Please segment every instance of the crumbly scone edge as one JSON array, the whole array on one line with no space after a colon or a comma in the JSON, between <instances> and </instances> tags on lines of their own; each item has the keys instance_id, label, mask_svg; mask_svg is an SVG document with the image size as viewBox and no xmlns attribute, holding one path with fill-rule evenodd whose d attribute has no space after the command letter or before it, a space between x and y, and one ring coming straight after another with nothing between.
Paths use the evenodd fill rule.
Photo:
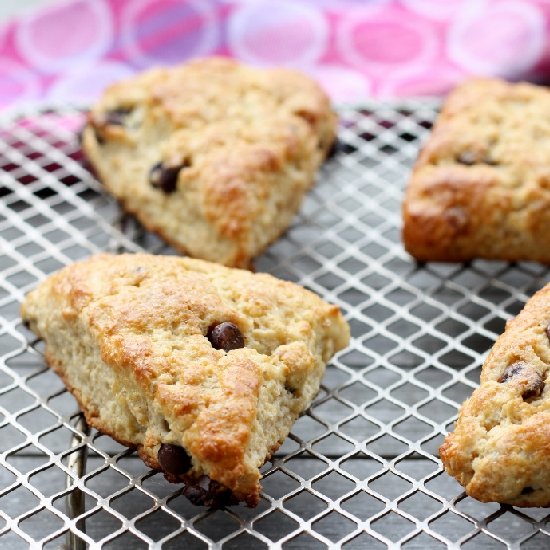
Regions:
<instances>
[{"instance_id":1,"label":"crumbly scone edge","mask_svg":"<svg viewBox=\"0 0 550 550\"><path fill-rule=\"evenodd\" d=\"M462 406L454 431L446 439L440 450L445 469L465 487L467 494L481 501L494 501L519 506L550 506L550 471L547 466L550 459L550 386L547 382L550 369L550 343L548 329L550 322L550 285L547 285L530 299L517 317L507 323L504 333L499 337L483 365L480 386Z\"/></svg>"},{"instance_id":2,"label":"crumbly scone edge","mask_svg":"<svg viewBox=\"0 0 550 550\"><path fill-rule=\"evenodd\" d=\"M31 328L46 339L46 358L78 400L90 424L124 444L134 446L148 465L160 469L155 455L161 442L184 445L193 457L193 471L181 478L167 475L168 480L190 482L205 475L229 488L238 499L254 505L259 497L259 467L281 443L296 418L307 406L316 393L329 356L347 343L349 331L338 310L303 289L295 290L320 316L319 325L305 330L305 342L311 337L315 348L309 352L298 340L276 347L272 361L253 349L235 350L224 355L217 350L208 350L209 357L202 355L204 336L191 337L200 343L191 352L198 354L194 361L215 361L226 375L221 386L225 397L220 403L212 402L213 410L197 416L194 423L178 426L178 414L187 419L185 410L197 405L197 395L177 385L162 385L158 380L169 377L170 369L152 375L146 371L154 367L156 350L143 341L117 333L117 327L101 320L97 307L93 316L89 316L90 307L86 306L86 277L102 276L102 266L114 260L109 256L97 256L82 263L76 264L51 277L28 296L22 307L22 317L30 322ZM168 261L174 266L180 265L212 279L223 276L226 268L199 261L171 257ZM135 254L122 260L128 264L121 269L121 278L134 268L155 269L156 258ZM241 272L246 279L259 277L268 285L273 281L278 290L294 288L267 276ZM238 311L232 313L242 326L246 326L246 319ZM299 392L299 398L284 388L291 382ZM223 425L224 413L232 417L232 425ZM187 376L199 376L199 371L189 369ZM88 382L81 380L82 372L87 372ZM100 309L110 306L98 299ZM235 270L226 270L234 277L239 277ZM204 442L200 440L201 433L209 435ZM133 283L139 285L143 272ZM222 284L231 289L231 281ZM266 297L260 291L259 302ZM151 388L152 379L158 386ZM221 314L231 314L230 308ZM104 399L113 394L115 399Z\"/></svg>"},{"instance_id":3,"label":"crumbly scone edge","mask_svg":"<svg viewBox=\"0 0 550 550\"><path fill-rule=\"evenodd\" d=\"M550 172L547 161L550 151L543 136L550 135L550 127L546 113L550 112L550 92L545 88L524 83L511 84L495 79L472 79L459 86L449 95L435 124L431 135L421 151L408 184L402 208L404 246L411 255L422 261L464 261L478 258L550 262Z\"/></svg>"}]
</instances>

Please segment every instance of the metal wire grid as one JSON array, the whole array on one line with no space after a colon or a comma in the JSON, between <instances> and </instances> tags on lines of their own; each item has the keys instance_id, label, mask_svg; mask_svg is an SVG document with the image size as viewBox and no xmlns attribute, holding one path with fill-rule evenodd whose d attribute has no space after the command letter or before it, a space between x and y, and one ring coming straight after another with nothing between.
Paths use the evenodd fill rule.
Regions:
<instances>
[{"instance_id":1,"label":"metal wire grid","mask_svg":"<svg viewBox=\"0 0 550 550\"><path fill-rule=\"evenodd\" d=\"M146 467L133 453L84 425L74 399L44 363L41 346L21 324L18 311L21 299L42 277L75 260L101 250L171 252L163 243L121 214L113 200L106 196L83 162L75 133L83 118L78 108L32 109L4 114L0 119L0 505L0 548L41 547L142 548L385 548L512 548L541 549L550 547L549 510L481 504L465 496L458 484L443 472L436 452L462 401L476 385L483 358L508 318L517 313L526 299L548 279L549 269L537 264L476 261L470 264L415 264L402 249L399 237L401 192L421 140L427 135L438 108L434 101L393 104L375 103L341 109L340 150L323 168L317 183L289 231L258 260L256 268L299 283L342 306L352 328L353 344L331 362L320 393L308 412L298 420L283 447L263 469L263 496L257 509L238 507L215 511L191 505L180 493L180 489Z\"/></svg>"}]
</instances>

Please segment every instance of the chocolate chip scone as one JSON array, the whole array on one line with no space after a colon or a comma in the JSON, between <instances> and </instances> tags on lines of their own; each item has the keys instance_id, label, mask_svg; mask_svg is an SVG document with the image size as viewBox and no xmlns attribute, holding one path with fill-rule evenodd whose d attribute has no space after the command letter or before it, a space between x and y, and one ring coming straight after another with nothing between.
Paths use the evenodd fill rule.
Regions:
<instances>
[{"instance_id":1,"label":"chocolate chip scone","mask_svg":"<svg viewBox=\"0 0 550 550\"><path fill-rule=\"evenodd\" d=\"M462 406L454 432L448 436L440 449L441 457L447 471L465 487L467 494L481 501L493 501L520 506L550 506L550 386L547 379L550 368L550 283L531 298L517 317L507 323L506 330L497 340L482 369L480 386Z\"/></svg>"},{"instance_id":2,"label":"chocolate chip scone","mask_svg":"<svg viewBox=\"0 0 550 550\"><path fill-rule=\"evenodd\" d=\"M438 118L432 134L420 155L409 183L403 207L403 238L406 250L419 260L462 261L477 258L550 262L550 104L550 90L528 84L511 84L494 79L477 79L466 82L450 94Z\"/></svg>"},{"instance_id":3,"label":"chocolate chip scone","mask_svg":"<svg viewBox=\"0 0 550 550\"><path fill-rule=\"evenodd\" d=\"M349 342L349 328L338 309L297 285L263 274L256 274L203 261L167 256L105 254L71 265L49 277L27 296L22 306L22 318L45 343L47 363L59 374L79 402L89 424L124 444L133 447L150 467L163 471L169 480L187 482L184 493L195 503L217 506L243 501L254 507L259 498L259 468L287 437L293 423L317 393L327 360Z\"/></svg>"},{"instance_id":4,"label":"chocolate chip scone","mask_svg":"<svg viewBox=\"0 0 550 550\"><path fill-rule=\"evenodd\" d=\"M110 87L89 114L89 121L82 135L84 151L106 188L149 229L157 233L179 250L192 256L232 266L247 267L250 261L287 228L335 138L337 119L327 96L314 81L299 73L284 69L263 70L250 68L228 59L212 58L193 61L175 68L150 70Z\"/></svg>"}]
</instances>

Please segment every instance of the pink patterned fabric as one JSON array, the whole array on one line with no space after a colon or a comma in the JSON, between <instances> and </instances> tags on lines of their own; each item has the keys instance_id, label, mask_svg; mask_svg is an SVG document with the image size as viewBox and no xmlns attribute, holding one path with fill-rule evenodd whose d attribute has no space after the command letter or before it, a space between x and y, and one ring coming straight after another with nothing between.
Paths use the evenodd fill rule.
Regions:
<instances>
[{"instance_id":1,"label":"pink patterned fabric","mask_svg":"<svg viewBox=\"0 0 550 550\"><path fill-rule=\"evenodd\" d=\"M28 101L53 100L91 101L110 83L153 65L169 65L194 57L214 54L232 56L255 65L283 65L298 68L318 79L336 101L359 101L368 97L435 95L444 92L467 75L482 74L544 81L550 73L550 0L63 0L20 17L0 27L0 105L6 106Z\"/></svg>"}]
</instances>

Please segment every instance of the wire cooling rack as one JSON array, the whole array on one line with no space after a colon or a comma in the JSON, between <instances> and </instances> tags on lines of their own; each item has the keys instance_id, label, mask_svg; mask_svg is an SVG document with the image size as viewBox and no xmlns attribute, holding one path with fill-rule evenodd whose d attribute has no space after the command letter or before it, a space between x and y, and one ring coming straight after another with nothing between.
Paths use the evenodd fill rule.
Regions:
<instances>
[{"instance_id":1,"label":"wire cooling rack","mask_svg":"<svg viewBox=\"0 0 550 550\"><path fill-rule=\"evenodd\" d=\"M296 424L284 445L263 468L263 494L257 509L240 506L216 511L191 505L162 475L147 468L133 453L85 425L74 399L44 363L41 346L19 321L20 299L43 277L73 261L102 250L173 252L122 212L103 191L82 160L76 132L84 119L78 108L31 109L0 115L0 548L85 548L312 548L379 549L485 548L546 549L550 547L549 509L521 509L477 502L465 496L460 486L443 472L436 451L456 416L458 406L477 384L483 358L506 322L549 277L549 270L538 264L475 261L469 264L415 264L400 245L400 206L402 191L421 141L426 137L438 109L436 102L374 103L341 109L340 150L322 169L317 182L288 232L257 261L256 268L309 287L328 300L341 305L352 328L353 344L330 363L318 398Z\"/></svg>"}]
</instances>

